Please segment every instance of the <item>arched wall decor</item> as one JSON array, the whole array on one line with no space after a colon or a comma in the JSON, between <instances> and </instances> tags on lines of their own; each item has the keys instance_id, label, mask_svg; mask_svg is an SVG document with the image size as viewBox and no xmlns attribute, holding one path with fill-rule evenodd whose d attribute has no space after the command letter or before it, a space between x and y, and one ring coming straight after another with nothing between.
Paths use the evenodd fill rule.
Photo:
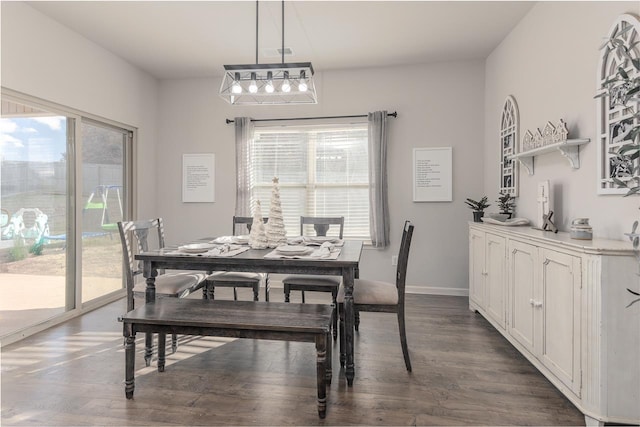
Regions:
<instances>
[{"instance_id":1,"label":"arched wall decor","mask_svg":"<svg viewBox=\"0 0 640 427\"><path fill-rule=\"evenodd\" d=\"M619 97L613 95L598 98L597 103L598 172L598 194L625 194L628 190L624 188L618 188L611 178L617 178L623 181L630 179L630 173L638 164L638 160L628 162L622 161L610 152L630 142L624 141L624 137L631 128L639 123L638 118L633 116L639 111L638 104L624 106ZM598 66L597 87L600 93L604 92L603 83L610 77L615 75L619 67L623 67L631 77L638 74L630 64L625 64L625 59L609 46L602 49ZM640 21L635 16L628 14L623 14L616 19L608 34L610 38L618 37L625 41L626 46L631 46L635 43L640 42ZM640 57L640 44L634 47L635 57ZM629 26L633 26L628 30L624 30Z\"/></svg>"},{"instance_id":2,"label":"arched wall decor","mask_svg":"<svg viewBox=\"0 0 640 427\"><path fill-rule=\"evenodd\" d=\"M508 96L505 101L501 117L500 136L500 180L499 189L500 193L512 195L514 197L518 197L518 171L519 165L517 161L509 156L511 156L518 153L519 135L519 114L516 102L514 96Z\"/></svg>"}]
</instances>

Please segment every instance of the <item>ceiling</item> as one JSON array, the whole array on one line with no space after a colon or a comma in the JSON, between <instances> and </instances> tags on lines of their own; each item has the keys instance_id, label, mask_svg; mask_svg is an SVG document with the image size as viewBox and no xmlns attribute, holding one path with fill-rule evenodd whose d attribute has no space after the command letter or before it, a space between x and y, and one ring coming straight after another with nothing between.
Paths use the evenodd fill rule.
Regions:
<instances>
[{"instance_id":1,"label":"ceiling","mask_svg":"<svg viewBox=\"0 0 640 427\"><path fill-rule=\"evenodd\" d=\"M285 5L285 47L292 48L293 54L285 56L285 62L311 61L316 71L336 69L378 67L486 58L530 9L535 2L515 1L288 1ZM249 1L29 1L32 7L159 79L212 77L223 75L223 64L255 64L256 44L256 2ZM259 5L259 63L279 63L282 59L273 51L282 45L281 1L261 1Z\"/></svg>"}]
</instances>

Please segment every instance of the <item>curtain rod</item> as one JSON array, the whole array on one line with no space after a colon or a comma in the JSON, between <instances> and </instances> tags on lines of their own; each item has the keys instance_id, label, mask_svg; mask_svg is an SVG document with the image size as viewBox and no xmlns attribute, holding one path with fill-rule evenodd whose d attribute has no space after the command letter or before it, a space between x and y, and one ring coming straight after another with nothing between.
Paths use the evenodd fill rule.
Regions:
<instances>
[{"instance_id":1,"label":"curtain rod","mask_svg":"<svg viewBox=\"0 0 640 427\"><path fill-rule=\"evenodd\" d=\"M282 121L305 120L332 119L347 118L364 118L369 116L364 114L362 115L354 115L332 116L310 117L284 118L262 119L251 119L252 122L275 121ZM396 112L388 113L386 117L392 117L397 118L397 110ZM234 119L225 119L226 124L234 123Z\"/></svg>"}]
</instances>

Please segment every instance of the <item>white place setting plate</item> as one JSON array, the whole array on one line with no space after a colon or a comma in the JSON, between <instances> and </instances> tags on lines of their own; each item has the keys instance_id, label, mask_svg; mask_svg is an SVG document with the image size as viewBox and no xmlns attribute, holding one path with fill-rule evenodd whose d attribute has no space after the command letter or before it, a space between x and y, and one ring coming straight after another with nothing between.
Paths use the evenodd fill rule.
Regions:
<instances>
[{"instance_id":1,"label":"white place setting plate","mask_svg":"<svg viewBox=\"0 0 640 427\"><path fill-rule=\"evenodd\" d=\"M283 245L276 248L275 250L279 253L285 255L304 255L309 254L314 251L311 247L303 246L287 245L287 246Z\"/></svg>"},{"instance_id":2,"label":"white place setting plate","mask_svg":"<svg viewBox=\"0 0 640 427\"><path fill-rule=\"evenodd\" d=\"M214 248L216 246L208 243L195 243L193 244L189 244L181 246L178 249L183 252L188 253L203 253L208 251Z\"/></svg>"}]
</instances>

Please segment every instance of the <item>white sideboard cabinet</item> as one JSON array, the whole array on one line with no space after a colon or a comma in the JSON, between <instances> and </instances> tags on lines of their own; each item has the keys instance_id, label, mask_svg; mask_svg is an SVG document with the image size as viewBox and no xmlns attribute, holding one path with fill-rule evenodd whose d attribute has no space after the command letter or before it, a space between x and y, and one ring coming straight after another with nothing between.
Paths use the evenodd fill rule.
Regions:
<instances>
[{"instance_id":1,"label":"white sideboard cabinet","mask_svg":"<svg viewBox=\"0 0 640 427\"><path fill-rule=\"evenodd\" d=\"M602 425L606 422L640 424L640 302L627 307L635 298L626 288L638 289L638 265L630 244L624 241L602 240L587 241L570 239L568 233L552 233L525 227L511 227L478 223L469 223L469 304L471 309L480 313L501 333L569 399L584 413L586 425Z\"/></svg>"}]
</instances>

